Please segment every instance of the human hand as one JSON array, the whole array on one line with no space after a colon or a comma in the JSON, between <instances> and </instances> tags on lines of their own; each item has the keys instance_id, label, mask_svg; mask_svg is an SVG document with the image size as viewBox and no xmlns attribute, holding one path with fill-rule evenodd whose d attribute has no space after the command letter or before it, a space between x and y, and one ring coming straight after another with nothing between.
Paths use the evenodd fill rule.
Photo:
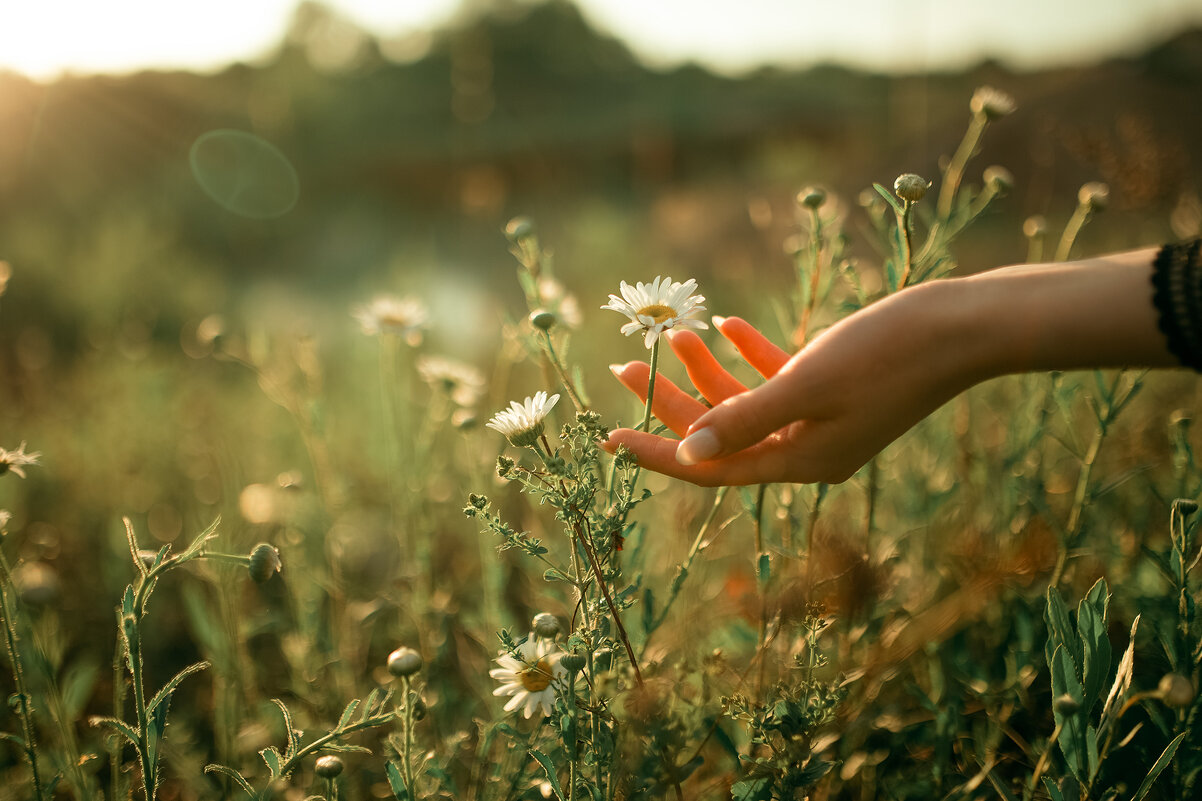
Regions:
<instances>
[{"instance_id":1,"label":"human hand","mask_svg":"<svg viewBox=\"0 0 1202 801\"><path fill-rule=\"evenodd\" d=\"M789 482L843 482L884 447L940 405L976 381L973 343L960 336L957 299L934 283L907 290L868 307L833 326L791 358L743 319L714 317L714 326L767 381L750 390L722 368L695 332L677 329L667 333L668 342L699 392L713 406L711 410L660 375L656 379L652 413L684 441L628 429L614 430L604 446L610 452L625 444L646 468L705 486ZM650 366L639 361L610 367L621 383L645 401Z\"/></svg>"}]
</instances>

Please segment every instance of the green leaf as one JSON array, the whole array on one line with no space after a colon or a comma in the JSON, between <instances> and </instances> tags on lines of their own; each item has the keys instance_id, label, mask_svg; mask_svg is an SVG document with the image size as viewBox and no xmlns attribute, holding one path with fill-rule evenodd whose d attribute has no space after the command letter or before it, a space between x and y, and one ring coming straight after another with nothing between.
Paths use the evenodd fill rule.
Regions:
<instances>
[{"instance_id":1,"label":"green leaf","mask_svg":"<svg viewBox=\"0 0 1202 801\"><path fill-rule=\"evenodd\" d=\"M135 534L132 523L128 517L123 517L122 519L125 528L127 543L131 556L133 562L140 576L145 577L148 571L139 554L139 550Z\"/></svg>"},{"instance_id":2,"label":"green leaf","mask_svg":"<svg viewBox=\"0 0 1202 801\"><path fill-rule=\"evenodd\" d=\"M1083 690L1078 680L1074 664L1065 647L1061 645L1056 648L1051 665L1051 677L1053 701L1064 695L1071 697L1078 705L1078 710L1072 714L1063 714L1053 702L1054 721L1058 727L1062 727L1059 744L1070 770L1083 785L1086 780L1088 758L1086 752L1086 733L1084 724L1085 716Z\"/></svg>"},{"instance_id":3,"label":"green leaf","mask_svg":"<svg viewBox=\"0 0 1202 801\"><path fill-rule=\"evenodd\" d=\"M1049 777L1043 776L1042 780L1051 800L1052 801L1065 801L1064 796L1058 785Z\"/></svg>"},{"instance_id":4,"label":"green leaf","mask_svg":"<svg viewBox=\"0 0 1202 801\"><path fill-rule=\"evenodd\" d=\"M1084 706L1086 712L1091 710L1096 702L1110 667L1111 651L1105 623L1093 606L1084 599L1079 606L1078 615L1078 627L1082 651L1081 667L1082 671Z\"/></svg>"},{"instance_id":5,"label":"green leaf","mask_svg":"<svg viewBox=\"0 0 1202 801\"><path fill-rule=\"evenodd\" d=\"M259 752L269 770L271 779L273 780L279 776L281 763L280 762L281 757L277 748L273 746L269 746Z\"/></svg>"},{"instance_id":6,"label":"green leaf","mask_svg":"<svg viewBox=\"0 0 1202 801\"><path fill-rule=\"evenodd\" d=\"M546 581L559 581L571 584L574 584L574 580L563 572L555 568L549 568L544 571L543 578Z\"/></svg>"},{"instance_id":7,"label":"green leaf","mask_svg":"<svg viewBox=\"0 0 1202 801\"><path fill-rule=\"evenodd\" d=\"M1053 663L1053 656L1057 645L1064 645L1068 650L1068 655L1079 660L1081 647L1070 618L1069 610L1056 587L1049 587L1047 594L1047 603L1045 609L1045 620L1047 621L1049 637L1045 647L1045 657L1050 668ZM1076 675L1080 677L1079 669Z\"/></svg>"},{"instance_id":8,"label":"green leaf","mask_svg":"<svg viewBox=\"0 0 1202 801\"><path fill-rule=\"evenodd\" d=\"M147 706L147 711L152 714L159 705L165 701L169 706L171 695L183 680L189 676L204 670L211 666L206 660L188 666L183 669L158 691Z\"/></svg>"},{"instance_id":9,"label":"green leaf","mask_svg":"<svg viewBox=\"0 0 1202 801\"><path fill-rule=\"evenodd\" d=\"M359 699L353 699L348 703L339 719L336 729L340 729L350 724L357 707L360 703Z\"/></svg>"},{"instance_id":10,"label":"green leaf","mask_svg":"<svg viewBox=\"0 0 1202 801\"><path fill-rule=\"evenodd\" d=\"M284 720L288 742L287 748L285 752L285 758L289 760L294 757L299 747L299 742L291 714L284 702L279 699L272 699L273 701L281 711Z\"/></svg>"},{"instance_id":11,"label":"green leaf","mask_svg":"<svg viewBox=\"0 0 1202 801\"><path fill-rule=\"evenodd\" d=\"M381 696L381 690L377 687L371 691L362 707L362 712L360 718L360 722L365 722L370 717L373 710L378 704Z\"/></svg>"},{"instance_id":12,"label":"green leaf","mask_svg":"<svg viewBox=\"0 0 1202 801\"><path fill-rule=\"evenodd\" d=\"M878 183L873 183L873 187L888 203L897 214L902 214L904 210L903 207L896 198L893 193Z\"/></svg>"},{"instance_id":13,"label":"green leaf","mask_svg":"<svg viewBox=\"0 0 1202 801\"><path fill-rule=\"evenodd\" d=\"M731 792L732 801L766 801L771 798L771 777L761 776L739 780L732 785Z\"/></svg>"},{"instance_id":14,"label":"green leaf","mask_svg":"<svg viewBox=\"0 0 1202 801\"><path fill-rule=\"evenodd\" d=\"M386 771L389 785L394 796L397 801L409 801L410 797L406 787L400 770L394 762L390 761L386 764Z\"/></svg>"},{"instance_id":15,"label":"green leaf","mask_svg":"<svg viewBox=\"0 0 1202 801\"><path fill-rule=\"evenodd\" d=\"M122 601L122 616L130 618L134 617L134 609L135 595L133 585L127 585Z\"/></svg>"},{"instance_id":16,"label":"green leaf","mask_svg":"<svg viewBox=\"0 0 1202 801\"><path fill-rule=\"evenodd\" d=\"M224 765L214 764L205 765L204 772L218 774L225 776L231 779L241 787L249 796L254 797L255 793L248 781L235 769Z\"/></svg>"},{"instance_id":17,"label":"green leaf","mask_svg":"<svg viewBox=\"0 0 1202 801\"><path fill-rule=\"evenodd\" d=\"M1000 797L1005 801L1016 801L1015 797L1004 781L994 774L993 770L991 769L986 772L986 777Z\"/></svg>"},{"instance_id":18,"label":"green leaf","mask_svg":"<svg viewBox=\"0 0 1202 801\"><path fill-rule=\"evenodd\" d=\"M764 588L769 584L771 577L771 562L769 554L763 553L759 555L757 565L757 579L760 589Z\"/></svg>"},{"instance_id":19,"label":"green leaf","mask_svg":"<svg viewBox=\"0 0 1202 801\"><path fill-rule=\"evenodd\" d=\"M1147 795L1156 779L1172 760L1178 748L1188 732L1182 732L1171 741L1155 763L1134 795L1131 801L1141 801Z\"/></svg>"},{"instance_id":20,"label":"green leaf","mask_svg":"<svg viewBox=\"0 0 1202 801\"><path fill-rule=\"evenodd\" d=\"M77 720L95 685L98 669L97 664L91 661L81 660L70 665L65 672L62 682L62 701L64 718L68 720Z\"/></svg>"},{"instance_id":21,"label":"green leaf","mask_svg":"<svg viewBox=\"0 0 1202 801\"><path fill-rule=\"evenodd\" d=\"M140 739L138 733L134 728L124 721L113 717L103 716L93 716L89 718L89 723L94 726L101 727L109 727L126 738L133 745L138 746Z\"/></svg>"},{"instance_id":22,"label":"green leaf","mask_svg":"<svg viewBox=\"0 0 1202 801\"><path fill-rule=\"evenodd\" d=\"M209 541L217 536L216 530L222 518L218 517L189 544L188 548L180 554L179 561L185 561L194 557L199 554L207 543Z\"/></svg>"},{"instance_id":23,"label":"green leaf","mask_svg":"<svg viewBox=\"0 0 1202 801\"><path fill-rule=\"evenodd\" d=\"M545 753L537 749L530 749L529 754L538 761L545 771L552 788L558 798L562 801L567 801L567 797L564 793L559 783L554 763L551 760Z\"/></svg>"},{"instance_id":24,"label":"green leaf","mask_svg":"<svg viewBox=\"0 0 1202 801\"><path fill-rule=\"evenodd\" d=\"M23 750L25 749L25 742L23 738L13 734L5 732L0 732L0 740L5 740L13 743Z\"/></svg>"}]
</instances>

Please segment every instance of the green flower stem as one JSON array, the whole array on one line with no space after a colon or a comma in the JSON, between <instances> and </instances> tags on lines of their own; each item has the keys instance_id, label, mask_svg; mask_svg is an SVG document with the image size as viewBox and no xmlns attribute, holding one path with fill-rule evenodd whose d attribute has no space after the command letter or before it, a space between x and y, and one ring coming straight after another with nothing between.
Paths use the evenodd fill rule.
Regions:
<instances>
[{"instance_id":1,"label":"green flower stem","mask_svg":"<svg viewBox=\"0 0 1202 801\"><path fill-rule=\"evenodd\" d=\"M898 286L898 290L906 287L910 279L912 268L912 236L910 228L910 223L914 202L905 199L902 214L899 220L899 225L903 234L901 258L902 262L902 273Z\"/></svg>"},{"instance_id":2,"label":"green flower stem","mask_svg":"<svg viewBox=\"0 0 1202 801\"><path fill-rule=\"evenodd\" d=\"M301 748L288 760L281 766L279 776L288 776L308 757L318 752L328 744L359 731L378 727L395 719L395 713L389 712L366 719L328 733ZM271 790L270 785L259 794L260 799L271 797Z\"/></svg>"},{"instance_id":3,"label":"green flower stem","mask_svg":"<svg viewBox=\"0 0 1202 801\"><path fill-rule=\"evenodd\" d=\"M1057 262L1067 261L1076 238L1090 217L1090 206L1086 203L1079 203L1066 225L1054 255L1053 260Z\"/></svg>"},{"instance_id":4,"label":"green flower stem","mask_svg":"<svg viewBox=\"0 0 1202 801\"><path fill-rule=\"evenodd\" d=\"M598 586L601 590L629 659L638 684L641 688L644 684L640 668L619 613L611 595L599 563L591 546L591 534L586 538L585 533L581 530L578 522L573 522L579 540L583 545L585 554L589 562Z\"/></svg>"},{"instance_id":5,"label":"green flower stem","mask_svg":"<svg viewBox=\"0 0 1202 801\"><path fill-rule=\"evenodd\" d=\"M411 683L410 677L406 676L402 678L402 686L404 703L403 728L403 752L402 757L406 786L411 799L418 798L412 766L412 752L413 738L412 734L413 722L413 703L410 695Z\"/></svg>"},{"instance_id":6,"label":"green flower stem","mask_svg":"<svg viewBox=\"0 0 1202 801\"><path fill-rule=\"evenodd\" d=\"M577 410L582 412L587 410L564 366L559 359L554 349L551 335L549 331L542 331L548 360L557 374L569 397Z\"/></svg>"},{"instance_id":7,"label":"green flower stem","mask_svg":"<svg viewBox=\"0 0 1202 801\"><path fill-rule=\"evenodd\" d=\"M11 571L5 557L0 551L0 570L3 574L3 580L0 584L0 611L3 615L6 647L12 668L18 699L18 715L21 720L23 747L31 769L31 776L36 798L41 801L44 796L37 759L35 735L29 701L31 696L25 681L23 666L17 646L18 636L15 626L14 610L10 602L9 593L13 585Z\"/></svg>"},{"instance_id":8,"label":"green flower stem","mask_svg":"<svg viewBox=\"0 0 1202 801\"><path fill-rule=\"evenodd\" d=\"M1080 472L1067 524L1060 542L1054 571L1049 583L1053 587L1059 586L1066 566L1068 552L1075 542L1080 532L1084 510L1088 497L1088 492L1093 470L1110 422L1110 414L1108 409L1107 415L1099 423L1097 430L1088 450L1083 458Z\"/></svg>"},{"instance_id":9,"label":"green flower stem","mask_svg":"<svg viewBox=\"0 0 1202 801\"><path fill-rule=\"evenodd\" d=\"M757 489L755 512L753 521L754 541L756 552L755 568L757 593L760 607L759 623L757 629L757 651L762 652L767 648L768 614L767 587L767 579L762 573L764 558L767 554L764 546L763 531L763 509L768 484L760 484ZM761 657L757 674L756 699L761 699L766 677L766 659Z\"/></svg>"},{"instance_id":10,"label":"green flower stem","mask_svg":"<svg viewBox=\"0 0 1202 801\"><path fill-rule=\"evenodd\" d=\"M652 408L655 384L658 367L659 354L662 335L653 342L644 418L638 429L649 433L652 414Z\"/></svg>"},{"instance_id":11,"label":"green flower stem","mask_svg":"<svg viewBox=\"0 0 1202 801\"><path fill-rule=\"evenodd\" d=\"M575 801L578 769L579 747L578 718L578 711L575 692L576 672L572 672L569 677L568 690L568 701L571 711L573 736L571 745L569 765L569 796L568 801Z\"/></svg>"},{"instance_id":12,"label":"green flower stem","mask_svg":"<svg viewBox=\"0 0 1202 801\"><path fill-rule=\"evenodd\" d=\"M966 165L974 154L988 121L984 113L974 113L965 135L951 160L943 177L943 181L937 205L937 220L944 221L950 218L954 199L961 183Z\"/></svg>"}]
</instances>

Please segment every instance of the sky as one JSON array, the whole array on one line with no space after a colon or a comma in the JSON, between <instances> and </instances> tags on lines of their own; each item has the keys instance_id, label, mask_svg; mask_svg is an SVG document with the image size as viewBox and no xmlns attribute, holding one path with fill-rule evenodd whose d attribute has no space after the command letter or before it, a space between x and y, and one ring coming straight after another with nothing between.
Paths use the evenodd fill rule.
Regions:
<instances>
[{"instance_id":1,"label":"sky","mask_svg":"<svg viewBox=\"0 0 1202 801\"><path fill-rule=\"evenodd\" d=\"M881 70L955 69L991 56L1019 69L1067 65L1133 52L1187 27L1202 27L1202 0L576 0L584 12L597 26L621 38L651 64L670 65L692 60L732 73L771 63L798 66L828 61ZM51 79L65 72L125 73L147 68L213 70L237 60L253 60L269 53L281 38L299 0L0 0L0 70L14 70L38 79ZM489 0L328 0L324 3L381 38L399 38L446 23L465 2L481 5Z\"/></svg>"}]
</instances>

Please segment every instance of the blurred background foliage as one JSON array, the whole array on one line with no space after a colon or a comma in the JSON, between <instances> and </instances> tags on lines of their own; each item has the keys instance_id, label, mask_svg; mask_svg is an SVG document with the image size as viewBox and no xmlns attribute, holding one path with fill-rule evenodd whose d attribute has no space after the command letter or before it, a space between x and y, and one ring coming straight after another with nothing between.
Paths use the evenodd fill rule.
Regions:
<instances>
[{"instance_id":1,"label":"blurred background foliage","mask_svg":"<svg viewBox=\"0 0 1202 801\"><path fill-rule=\"evenodd\" d=\"M433 322L422 349L471 361L495 378L481 414L547 386L533 368L502 372L506 319L524 307L502 230L514 214L529 214L554 254L556 276L579 298L585 315L571 353L596 406L610 422L637 415L604 366L646 355L597 309L620 280L697 277L712 313L743 315L786 341L764 299L792 286L793 260L782 245L799 229L794 195L803 183L826 186L852 232L867 228L857 201L862 188L910 171L934 178L968 121L967 100L976 86L992 84L1015 96L1020 110L990 128L978 166L1001 163L1013 172L1015 189L956 243L962 272L1024 260L1023 219L1041 213L1055 232L1072 214L1078 186L1097 179L1110 184L1110 208L1080 236L1077 254L1140 246L1200 233L1202 31L1186 32L1136 57L1037 73L1014 73L993 62L956 74L872 75L832 66L721 76L694 65L663 71L642 65L621 42L593 31L571 2L532 5L484 4L447 27L400 41L380 41L318 3L301 4L285 39L269 57L207 75L173 72L67 77L46 84L0 74L0 257L12 270L0 306L0 446L27 440L45 463L24 482L0 481L0 506L14 512L12 559L51 564L65 591L55 604L72 648L94 652L87 639L111 641L115 592L129 580L119 522L124 513L159 543L189 537L221 514L225 544L233 551L270 538L285 550L284 580L302 581L308 564L340 588L316 603L351 604L350 618L370 622L382 593L422 587L425 624L452 615L483 563L440 545L475 536L458 511L466 491L492 481L480 453L502 447L495 437L440 429L428 454L412 539L432 543L419 562L406 562L391 533L390 504L409 490L390 481L375 342L360 333L350 310L378 293L412 294L430 305ZM955 463L955 454L1001 447L1012 420L988 387L940 422L938 445L899 445L881 463L896 496L882 528L914 519L967 476L988 485L990 462ZM203 135L226 130L250 132L281 154L297 178L296 204L277 216L239 216L207 195L190 158ZM969 507L945 505L929 525L957 536L942 573L1006 558L1043 565L1034 530L1000 556ZM1135 475L1172 459L1159 410L1124 434L1108 476ZM181 604L161 603L158 644L176 669L199 657ZM481 674L493 645L486 635L460 652L462 628L423 633L432 664L462 659ZM706 504L688 493L661 511L665 546L680 551ZM504 562L507 610L476 610L487 623L523 621L532 582ZM731 569L702 593L717 617L738 615L749 573ZM1197 401L1196 381L1180 373L1150 379L1147 395L1176 407ZM258 374L210 357L215 330L243 345ZM1115 499L1132 528L1167 519L1167 495L1144 509ZM272 663L300 657L279 651L259 655L265 696L302 689L273 687ZM1128 528L1098 563L1131 557ZM881 258L855 236L849 253L873 265ZM412 400L424 397L412 370L401 375ZM255 627L257 595L237 625ZM1076 479L1070 474L1049 491L1063 498ZM845 570L834 535L831 572ZM842 606L864 602L854 584ZM267 182L289 181L267 166Z\"/></svg>"}]
</instances>

